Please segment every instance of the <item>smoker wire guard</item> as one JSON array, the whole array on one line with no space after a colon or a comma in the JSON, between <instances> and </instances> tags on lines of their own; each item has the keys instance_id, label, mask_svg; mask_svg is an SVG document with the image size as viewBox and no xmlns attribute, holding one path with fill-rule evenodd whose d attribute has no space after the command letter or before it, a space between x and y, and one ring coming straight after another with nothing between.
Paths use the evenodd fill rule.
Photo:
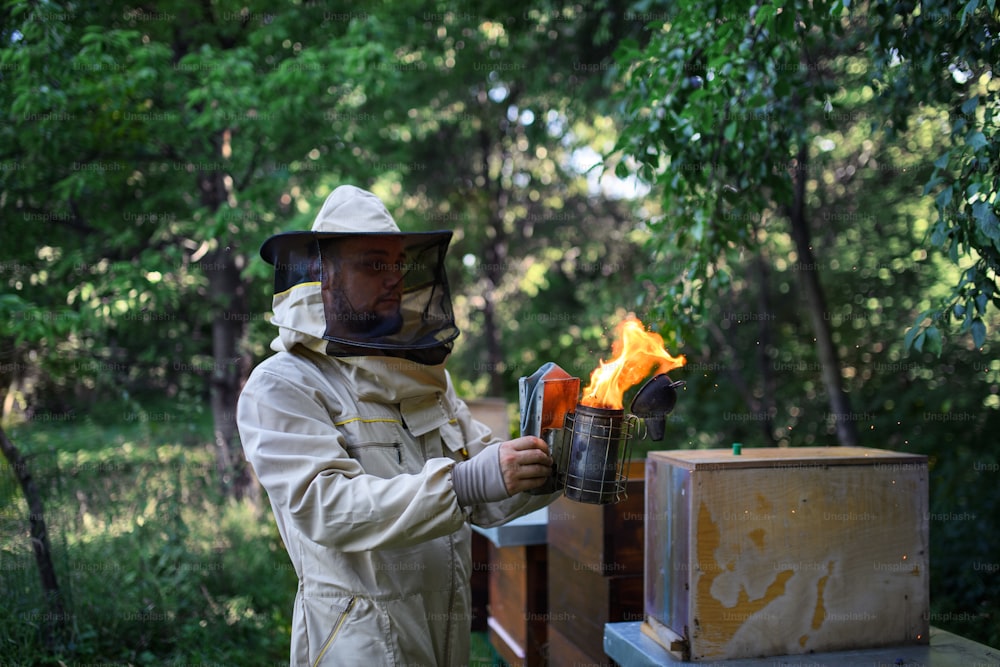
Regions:
<instances>
[{"instance_id":1,"label":"smoker wire guard","mask_svg":"<svg viewBox=\"0 0 1000 667\"><path fill-rule=\"evenodd\" d=\"M589 504L613 504L625 500L632 439L642 422L635 414L628 414L622 409L597 408L578 404L575 412L566 413L563 429L555 429L550 444L553 448L555 475L555 490L562 490L568 499Z\"/></svg>"}]
</instances>

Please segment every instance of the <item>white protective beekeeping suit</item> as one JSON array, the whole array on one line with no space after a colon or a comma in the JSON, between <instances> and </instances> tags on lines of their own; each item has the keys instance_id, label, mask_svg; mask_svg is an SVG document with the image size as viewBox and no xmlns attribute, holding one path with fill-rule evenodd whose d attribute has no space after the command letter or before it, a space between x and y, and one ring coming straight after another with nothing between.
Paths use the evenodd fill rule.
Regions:
<instances>
[{"instance_id":1,"label":"white protective beekeeping suit","mask_svg":"<svg viewBox=\"0 0 1000 667\"><path fill-rule=\"evenodd\" d=\"M457 335L443 263L451 232L400 233L390 214L374 194L346 185L331 193L310 231L280 234L266 241L260 254L275 267L274 324L279 327L273 355L255 368L239 400L238 423L245 453L268 495L282 539L300 581L293 616L291 665L415 665L464 667L469 659L471 547L470 523L491 527L547 504L555 496L515 495L495 492L499 467L495 435L472 418L466 405L458 399L443 364ZM325 273L340 262L361 262L362 271L386 269L361 256L330 259L341 239L394 234L404 242L405 261L389 268L404 276L398 319L387 324L355 307L337 291L335 277Z\"/></svg>"}]
</instances>

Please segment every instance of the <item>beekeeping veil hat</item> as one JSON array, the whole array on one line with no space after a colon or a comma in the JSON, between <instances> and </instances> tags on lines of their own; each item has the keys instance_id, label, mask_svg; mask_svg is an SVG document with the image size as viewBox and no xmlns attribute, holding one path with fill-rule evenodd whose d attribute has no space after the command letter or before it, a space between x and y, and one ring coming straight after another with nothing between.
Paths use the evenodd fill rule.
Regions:
<instances>
[{"instance_id":1,"label":"beekeeping veil hat","mask_svg":"<svg viewBox=\"0 0 1000 667\"><path fill-rule=\"evenodd\" d=\"M380 355L403 357L422 364L439 364L446 358L459 331L455 324L444 262L452 231L401 232L383 203L372 193L353 186L339 186L328 197L309 231L289 232L274 235L261 246L261 257L275 268L272 323L279 327L279 334L271 348L289 350L296 344L333 356ZM373 288L378 305L372 308L370 300L356 295L359 282Z\"/></svg>"}]
</instances>

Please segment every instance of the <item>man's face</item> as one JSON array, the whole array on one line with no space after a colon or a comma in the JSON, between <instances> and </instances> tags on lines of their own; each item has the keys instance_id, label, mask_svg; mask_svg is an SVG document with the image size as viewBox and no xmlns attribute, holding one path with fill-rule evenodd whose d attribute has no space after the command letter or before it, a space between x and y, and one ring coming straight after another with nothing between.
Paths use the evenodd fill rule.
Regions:
<instances>
[{"instance_id":1,"label":"man's face","mask_svg":"<svg viewBox=\"0 0 1000 667\"><path fill-rule=\"evenodd\" d=\"M332 257L324 260L323 294L327 317L327 329L329 334L346 333L361 334L368 337L397 333L402 326L402 317L400 313L406 257L402 238L387 236L383 237L351 238L338 242L331 252Z\"/></svg>"}]
</instances>

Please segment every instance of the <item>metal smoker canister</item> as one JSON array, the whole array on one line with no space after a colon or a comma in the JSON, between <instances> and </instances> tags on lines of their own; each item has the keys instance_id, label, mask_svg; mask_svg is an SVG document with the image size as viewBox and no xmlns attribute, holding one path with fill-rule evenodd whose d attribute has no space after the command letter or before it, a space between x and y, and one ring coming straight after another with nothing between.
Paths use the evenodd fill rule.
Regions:
<instances>
[{"instance_id":1,"label":"metal smoker canister","mask_svg":"<svg viewBox=\"0 0 1000 667\"><path fill-rule=\"evenodd\" d=\"M633 421L632 415L626 416L623 409L609 409L578 405L575 412L566 415L566 428L569 442L563 444L569 451L562 453L566 460L565 469L559 473L565 475L565 496L573 500L594 504L609 504L617 502L624 498L627 481L626 463Z\"/></svg>"}]
</instances>

